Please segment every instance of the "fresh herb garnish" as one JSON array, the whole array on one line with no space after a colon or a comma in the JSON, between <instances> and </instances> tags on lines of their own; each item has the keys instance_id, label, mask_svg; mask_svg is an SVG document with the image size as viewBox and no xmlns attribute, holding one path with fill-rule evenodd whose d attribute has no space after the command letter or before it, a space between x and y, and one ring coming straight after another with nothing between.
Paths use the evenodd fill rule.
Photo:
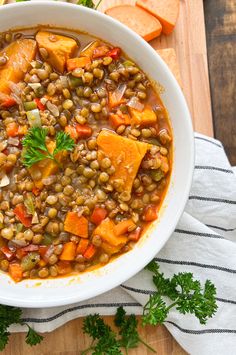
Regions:
<instances>
[{"instance_id":1,"label":"fresh herb garnish","mask_svg":"<svg viewBox=\"0 0 236 355\"><path fill-rule=\"evenodd\" d=\"M203 288L198 280L194 280L192 273L180 273L176 274L170 279L164 277L163 273L160 272L158 264L153 261L145 268L154 273L153 277L153 281L157 289L155 293L151 295L148 302L144 307L142 320L144 325L149 324L153 325L162 324L166 319L171 308L175 307L182 314L190 313L196 316L201 324L206 324L207 320L213 316L217 311L216 296L216 289L211 281L207 280ZM170 297L168 298L173 302L169 305L163 300L163 296Z\"/></svg>"},{"instance_id":2,"label":"fresh herb garnish","mask_svg":"<svg viewBox=\"0 0 236 355\"><path fill-rule=\"evenodd\" d=\"M94 0L80 0L76 3L79 5L85 6L86 7L91 8L96 10L102 1L103 0L100 0L97 4L96 6L93 1Z\"/></svg>"},{"instance_id":3,"label":"fresh herb garnish","mask_svg":"<svg viewBox=\"0 0 236 355\"><path fill-rule=\"evenodd\" d=\"M38 127L32 127L28 132L22 142L23 147L24 147L22 155L22 161L25 166L29 168L34 164L44 159L48 158L54 161L59 164L56 158L56 154L62 151L69 151L73 150L75 143L73 139L66 133L61 131L57 133L56 138L56 145L54 150L51 154L47 147L46 143L47 129Z\"/></svg>"},{"instance_id":4,"label":"fresh herb garnish","mask_svg":"<svg viewBox=\"0 0 236 355\"><path fill-rule=\"evenodd\" d=\"M37 344L41 342L43 339L43 337L34 331L28 324L24 323L22 319L21 320L22 310L19 308L9 306L1 305L0 306L0 352L4 349L8 342L10 334L8 331L9 326L13 324L27 325L28 328L28 332L26 336L26 343L32 346Z\"/></svg>"}]
</instances>

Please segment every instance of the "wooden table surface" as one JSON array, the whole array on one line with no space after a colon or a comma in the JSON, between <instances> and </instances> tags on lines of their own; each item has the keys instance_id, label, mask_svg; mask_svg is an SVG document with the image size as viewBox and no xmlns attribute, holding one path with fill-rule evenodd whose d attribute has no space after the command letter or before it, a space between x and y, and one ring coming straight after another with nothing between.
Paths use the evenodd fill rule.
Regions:
<instances>
[{"instance_id":1,"label":"wooden table surface","mask_svg":"<svg viewBox=\"0 0 236 355\"><path fill-rule=\"evenodd\" d=\"M213 136L213 128L211 106L209 87L207 57L203 7L203 0L181 0L180 16L174 33L168 37L162 36L158 39L154 40L150 43L155 49L171 47L175 48L178 58L183 85L183 90L189 106L192 116L194 128L197 131L207 135ZM75 355L79 354L81 350L86 348L88 344L88 339L83 336L81 329L82 319L77 319L68 323L51 333L45 334L45 338L42 344L32 349L25 344L24 338L25 334L14 334L2 355L26 355L30 354L39 355ZM156 349L158 355L184 355L186 353L168 332L164 326L160 326L155 328L149 327L139 329L142 336L150 345ZM133 3L136 1L130 0L104 0L102 9L115 3ZM129 352L132 355L143 355L150 354L145 347L142 346ZM108 322L112 323L112 317L105 317Z\"/></svg>"}]
</instances>

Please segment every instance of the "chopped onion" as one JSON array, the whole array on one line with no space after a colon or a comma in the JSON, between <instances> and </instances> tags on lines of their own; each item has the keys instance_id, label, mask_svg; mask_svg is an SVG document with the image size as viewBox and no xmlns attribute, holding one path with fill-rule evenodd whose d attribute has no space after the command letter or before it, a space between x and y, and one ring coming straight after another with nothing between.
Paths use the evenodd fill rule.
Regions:
<instances>
[{"instance_id":1,"label":"chopped onion","mask_svg":"<svg viewBox=\"0 0 236 355\"><path fill-rule=\"evenodd\" d=\"M38 212L35 212L32 219L32 224L38 224L39 223L39 219L37 213Z\"/></svg>"},{"instance_id":2,"label":"chopped onion","mask_svg":"<svg viewBox=\"0 0 236 355\"><path fill-rule=\"evenodd\" d=\"M10 181L7 175L5 175L1 178L0 183L0 187L4 187L9 185L10 183Z\"/></svg>"},{"instance_id":3,"label":"chopped onion","mask_svg":"<svg viewBox=\"0 0 236 355\"><path fill-rule=\"evenodd\" d=\"M47 186L48 186L56 182L56 176L54 175L50 175L49 177L42 179L42 183Z\"/></svg>"},{"instance_id":4,"label":"chopped onion","mask_svg":"<svg viewBox=\"0 0 236 355\"><path fill-rule=\"evenodd\" d=\"M19 148L12 146L13 147L8 147L8 150L9 154L15 154L19 152Z\"/></svg>"},{"instance_id":5,"label":"chopped onion","mask_svg":"<svg viewBox=\"0 0 236 355\"><path fill-rule=\"evenodd\" d=\"M137 110L138 111L142 112L144 108L144 106L139 100L137 97L132 97L127 104L127 106L128 106Z\"/></svg>"},{"instance_id":6,"label":"chopped onion","mask_svg":"<svg viewBox=\"0 0 236 355\"><path fill-rule=\"evenodd\" d=\"M7 146L7 140L2 140L4 141L0 141L0 152L5 150L5 149Z\"/></svg>"},{"instance_id":7,"label":"chopped onion","mask_svg":"<svg viewBox=\"0 0 236 355\"><path fill-rule=\"evenodd\" d=\"M54 250L54 246L52 245L50 245L44 256L44 259L47 260L48 260L51 255L53 254Z\"/></svg>"},{"instance_id":8,"label":"chopped onion","mask_svg":"<svg viewBox=\"0 0 236 355\"><path fill-rule=\"evenodd\" d=\"M39 83L29 83L28 86L30 86L33 90L35 93L42 85Z\"/></svg>"},{"instance_id":9,"label":"chopped onion","mask_svg":"<svg viewBox=\"0 0 236 355\"><path fill-rule=\"evenodd\" d=\"M54 117L58 117L59 115L60 114L57 106L53 104L49 101L47 101L46 105L48 109L54 116Z\"/></svg>"},{"instance_id":10,"label":"chopped onion","mask_svg":"<svg viewBox=\"0 0 236 355\"><path fill-rule=\"evenodd\" d=\"M20 247L25 247L27 244L28 243L24 240L16 239L12 239L8 244L9 247L12 246L14 247L16 245Z\"/></svg>"},{"instance_id":11,"label":"chopped onion","mask_svg":"<svg viewBox=\"0 0 236 355\"><path fill-rule=\"evenodd\" d=\"M127 86L126 84L119 84L117 88L113 93L112 96L114 96L114 100L117 102L120 102L126 90Z\"/></svg>"},{"instance_id":12,"label":"chopped onion","mask_svg":"<svg viewBox=\"0 0 236 355\"><path fill-rule=\"evenodd\" d=\"M63 87L66 88L68 87L68 80L66 76L60 76L60 80Z\"/></svg>"},{"instance_id":13,"label":"chopped onion","mask_svg":"<svg viewBox=\"0 0 236 355\"><path fill-rule=\"evenodd\" d=\"M34 109L30 111L27 111L26 113L29 123L31 127L41 127L41 120L40 113L38 109Z\"/></svg>"},{"instance_id":14,"label":"chopped onion","mask_svg":"<svg viewBox=\"0 0 236 355\"><path fill-rule=\"evenodd\" d=\"M9 145L18 146L19 144L20 143L18 138L14 137L9 137L8 139L8 143Z\"/></svg>"}]
</instances>

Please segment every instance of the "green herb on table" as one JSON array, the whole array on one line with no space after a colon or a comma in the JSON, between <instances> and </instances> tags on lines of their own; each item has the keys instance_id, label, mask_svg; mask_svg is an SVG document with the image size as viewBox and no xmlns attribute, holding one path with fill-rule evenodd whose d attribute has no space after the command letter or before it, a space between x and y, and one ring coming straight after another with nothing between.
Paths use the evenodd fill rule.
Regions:
<instances>
[{"instance_id":1,"label":"green herb on table","mask_svg":"<svg viewBox=\"0 0 236 355\"><path fill-rule=\"evenodd\" d=\"M151 295L148 302L144 307L142 321L144 325L149 324L153 325L162 324L166 319L170 310L174 307L182 314L190 313L196 316L201 324L206 324L207 320L213 316L217 312L216 295L216 289L211 281L207 280L203 288L198 280L195 280L192 273L187 273L187 272L175 274L171 279L164 277L163 273L160 272L159 265L152 261L146 268L153 273L153 283L155 284L157 291ZM169 305L163 300L163 296L167 297L172 301Z\"/></svg>"},{"instance_id":2,"label":"green herb on table","mask_svg":"<svg viewBox=\"0 0 236 355\"><path fill-rule=\"evenodd\" d=\"M43 340L43 337L37 333L26 323L25 324L21 318L22 312L23 311L19 308L8 306L0 305L0 352L4 349L8 342L10 334L8 330L9 326L14 324L27 325L28 329L28 332L26 336L26 343L30 345L31 346L35 345L39 343Z\"/></svg>"},{"instance_id":3,"label":"green herb on table","mask_svg":"<svg viewBox=\"0 0 236 355\"><path fill-rule=\"evenodd\" d=\"M96 6L93 1L94 0L80 0L76 3L79 5L85 6L86 7L91 8L96 10L102 1L103 0L100 0L97 4Z\"/></svg>"},{"instance_id":4,"label":"green herb on table","mask_svg":"<svg viewBox=\"0 0 236 355\"><path fill-rule=\"evenodd\" d=\"M22 161L25 166L29 168L34 164L47 158L52 160L59 164L56 158L56 154L63 151L72 151L75 145L74 140L66 133L61 131L57 133L56 138L56 146L53 152L51 154L48 150L46 143L47 130L43 128L37 127L32 127L28 132L22 142L23 148L24 146L22 157Z\"/></svg>"}]
</instances>

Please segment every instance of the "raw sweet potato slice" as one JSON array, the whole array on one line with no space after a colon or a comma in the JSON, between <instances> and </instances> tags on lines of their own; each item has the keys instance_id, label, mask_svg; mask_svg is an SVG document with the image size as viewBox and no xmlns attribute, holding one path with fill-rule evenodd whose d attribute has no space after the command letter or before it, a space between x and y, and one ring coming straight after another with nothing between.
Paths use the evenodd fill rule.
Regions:
<instances>
[{"instance_id":1,"label":"raw sweet potato slice","mask_svg":"<svg viewBox=\"0 0 236 355\"><path fill-rule=\"evenodd\" d=\"M156 50L157 52L162 58L166 63L174 75L180 86L182 87L182 83L181 78L179 66L174 48L164 48L166 49L162 49Z\"/></svg>"},{"instance_id":2,"label":"raw sweet potato slice","mask_svg":"<svg viewBox=\"0 0 236 355\"><path fill-rule=\"evenodd\" d=\"M155 124L157 121L157 117L155 113L150 106L147 105L142 112L139 111L133 108L129 107L129 111L131 116L131 124L134 125L138 125L142 127L147 126L149 126Z\"/></svg>"},{"instance_id":3,"label":"raw sweet potato slice","mask_svg":"<svg viewBox=\"0 0 236 355\"><path fill-rule=\"evenodd\" d=\"M125 245L128 239L127 237L123 236L118 236L116 235L114 230L115 226L114 222L111 219L107 218L106 219L102 221L98 227L94 230L93 234L95 235L99 235L103 241L103 242L107 243L112 246L119 247L121 248L124 244Z\"/></svg>"},{"instance_id":4,"label":"raw sweet potato slice","mask_svg":"<svg viewBox=\"0 0 236 355\"><path fill-rule=\"evenodd\" d=\"M162 25L162 30L164 34L169 35L173 30L175 26L178 16L179 12L180 0L137 0L136 5L151 13L153 15L158 18Z\"/></svg>"},{"instance_id":5,"label":"raw sweet potato slice","mask_svg":"<svg viewBox=\"0 0 236 355\"><path fill-rule=\"evenodd\" d=\"M47 60L53 67L53 68L62 73L65 69L67 60L72 57L78 48L76 41L72 38L56 34L44 31L39 31L36 36L36 40L39 48L43 48L47 50L48 56Z\"/></svg>"},{"instance_id":6,"label":"raw sweet potato slice","mask_svg":"<svg viewBox=\"0 0 236 355\"><path fill-rule=\"evenodd\" d=\"M118 180L123 182L123 191L130 193L132 189L133 183L138 171L140 165L143 158L146 153L148 148L148 144L143 142L134 141L134 140L117 135L108 130L103 130L98 134L97 142L99 150L98 155L98 160L101 160L105 157L109 157L112 163L115 168L115 172L110 178L110 182L113 182L114 180Z\"/></svg>"},{"instance_id":7,"label":"raw sweet potato slice","mask_svg":"<svg viewBox=\"0 0 236 355\"><path fill-rule=\"evenodd\" d=\"M36 41L29 39L20 39L15 41L5 48L0 52L0 57L4 56L8 59L5 65L1 66L0 73L0 93L8 95L11 93L11 86L10 88L11 83L17 83L23 79L24 75L28 69L31 61L34 59L36 52Z\"/></svg>"},{"instance_id":8,"label":"raw sweet potato slice","mask_svg":"<svg viewBox=\"0 0 236 355\"><path fill-rule=\"evenodd\" d=\"M118 6L115 6L106 10L106 14L116 19L124 24L134 31L142 37L147 41L150 41L161 34L162 26L158 19L153 16L145 11L141 8L135 6L129 5L122 5Z\"/></svg>"}]
</instances>

